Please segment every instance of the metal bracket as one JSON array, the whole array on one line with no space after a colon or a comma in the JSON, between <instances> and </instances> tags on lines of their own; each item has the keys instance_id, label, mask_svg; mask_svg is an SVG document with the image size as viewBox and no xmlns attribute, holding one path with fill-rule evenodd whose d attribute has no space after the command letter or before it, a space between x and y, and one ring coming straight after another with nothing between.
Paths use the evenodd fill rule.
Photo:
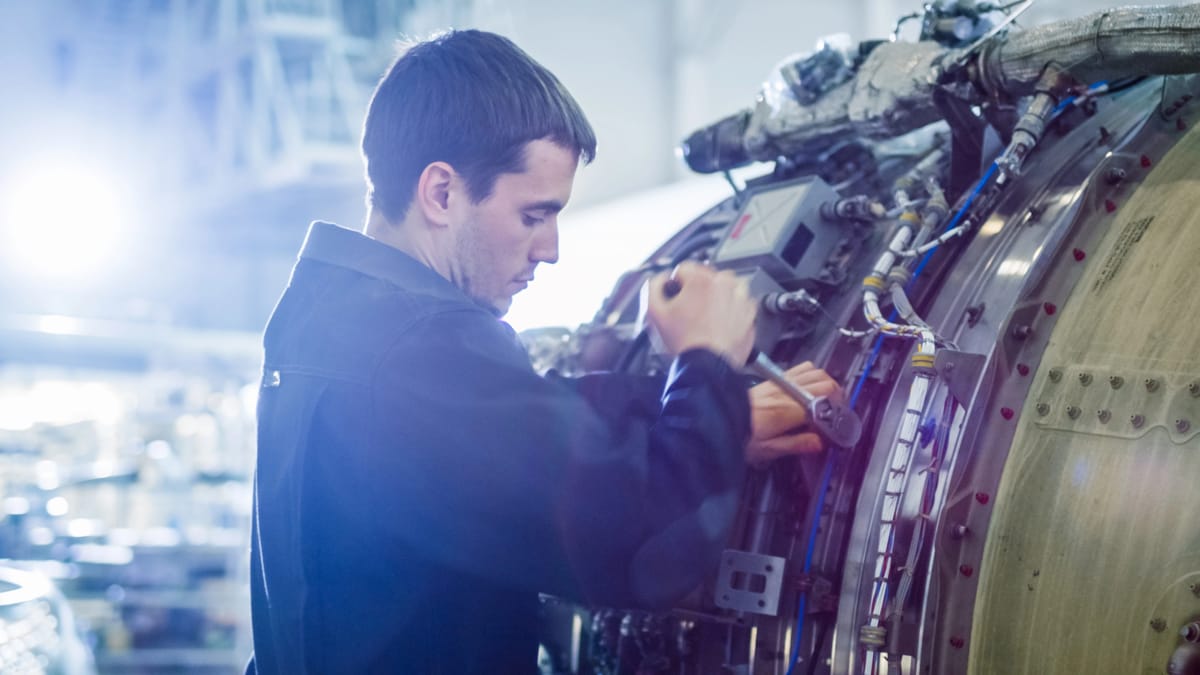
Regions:
<instances>
[{"instance_id":1,"label":"metal bracket","mask_svg":"<svg viewBox=\"0 0 1200 675\"><path fill-rule=\"evenodd\" d=\"M717 606L725 609L773 616L777 616L783 582L786 558L757 554L734 550L726 550L722 555L722 561L714 593L714 601Z\"/></svg>"},{"instance_id":2,"label":"metal bracket","mask_svg":"<svg viewBox=\"0 0 1200 675\"><path fill-rule=\"evenodd\" d=\"M935 354L935 370L946 383L952 395L960 402L968 402L981 376L986 359L983 355L949 349L939 349Z\"/></svg>"}]
</instances>

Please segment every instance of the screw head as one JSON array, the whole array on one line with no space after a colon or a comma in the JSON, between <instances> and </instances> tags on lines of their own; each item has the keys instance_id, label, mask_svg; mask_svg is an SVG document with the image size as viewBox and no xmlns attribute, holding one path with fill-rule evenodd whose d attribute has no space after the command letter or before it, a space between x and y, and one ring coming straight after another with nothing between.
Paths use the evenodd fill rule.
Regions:
<instances>
[{"instance_id":1,"label":"screw head","mask_svg":"<svg viewBox=\"0 0 1200 675\"><path fill-rule=\"evenodd\" d=\"M1200 382L1193 382L1188 385L1188 390L1191 396L1200 398Z\"/></svg>"},{"instance_id":2,"label":"screw head","mask_svg":"<svg viewBox=\"0 0 1200 675\"><path fill-rule=\"evenodd\" d=\"M1082 386L1089 386L1093 379L1091 373L1080 373L1078 377L1079 381Z\"/></svg>"},{"instance_id":3,"label":"screw head","mask_svg":"<svg viewBox=\"0 0 1200 675\"><path fill-rule=\"evenodd\" d=\"M1148 392L1153 392L1157 390L1159 386L1159 382L1155 379L1151 378L1147 378L1144 382L1145 387Z\"/></svg>"},{"instance_id":4,"label":"screw head","mask_svg":"<svg viewBox=\"0 0 1200 675\"><path fill-rule=\"evenodd\" d=\"M1145 417L1140 414L1136 414L1130 417L1130 422L1134 428L1140 428L1144 425L1145 421Z\"/></svg>"},{"instance_id":5,"label":"screw head","mask_svg":"<svg viewBox=\"0 0 1200 675\"><path fill-rule=\"evenodd\" d=\"M1051 381L1056 382L1060 381L1062 377L1062 371L1056 368L1049 371L1048 375Z\"/></svg>"},{"instance_id":6,"label":"screw head","mask_svg":"<svg viewBox=\"0 0 1200 675\"><path fill-rule=\"evenodd\" d=\"M1123 378L1119 376L1110 376L1109 381L1111 387L1115 390L1119 389L1123 386L1124 382Z\"/></svg>"},{"instance_id":7,"label":"screw head","mask_svg":"<svg viewBox=\"0 0 1200 675\"><path fill-rule=\"evenodd\" d=\"M1111 418L1111 412L1106 409L1102 409L1097 412L1098 419L1102 423L1107 423Z\"/></svg>"},{"instance_id":8,"label":"screw head","mask_svg":"<svg viewBox=\"0 0 1200 675\"><path fill-rule=\"evenodd\" d=\"M1166 628L1166 621L1161 618L1157 617L1150 620L1150 626L1154 631L1159 632L1163 632Z\"/></svg>"},{"instance_id":9,"label":"screw head","mask_svg":"<svg viewBox=\"0 0 1200 675\"><path fill-rule=\"evenodd\" d=\"M1187 433L1190 428L1190 421L1186 419L1179 419L1175 421L1175 426L1176 430L1180 433Z\"/></svg>"},{"instance_id":10,"label":"screw head","mask_svg":"<svg viewBox=\"0 0 1200 675\"><path fill-rule=\"evenodd\" d=\"M1039 415L1045 417L1050 411L1050 405L1044 402L1039 402L1036 406L1036 410Z\"/></svg>"},{"instance_id":11,"label":"screw head","mask_svg":"<svg viewBox=\"0 0 1200 675\"><path fill-rule=\"evenodd\" d=\"M1080 408L1076 406L1069 406L1066 410L1067 416L1072 420L1076 419L1080 416L1081 412Z\"/></svg>"}]
</instances>

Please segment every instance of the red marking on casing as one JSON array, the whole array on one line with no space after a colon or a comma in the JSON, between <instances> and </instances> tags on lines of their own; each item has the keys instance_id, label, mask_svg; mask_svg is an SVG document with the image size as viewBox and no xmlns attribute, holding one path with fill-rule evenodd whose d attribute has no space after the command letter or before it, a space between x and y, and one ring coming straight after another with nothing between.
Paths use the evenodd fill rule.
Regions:
<instances>
[{"instance_id":1,"label":"red marking on casing","mask_svg":"<svg viewBox=\"0 0 1200 675\"><path fill-rule=\"evenodd\" d=\"M746 224L752 217L750 214L744 214L737 222L733 231L730 236L731 239L737 239L741 234Z\"/></svg>"},{"instance_id":2,"label":"red marking on casing","mask_svg":"<svg viewBox=\"0 0 1200 675\"><path fill-rule=\"evenodd\" d=\"M1047 315L1052 315L1056 313L1057 308L1055 304L1048 302L1043 304L1043 309Z\"/></svg>"}]
</instances>

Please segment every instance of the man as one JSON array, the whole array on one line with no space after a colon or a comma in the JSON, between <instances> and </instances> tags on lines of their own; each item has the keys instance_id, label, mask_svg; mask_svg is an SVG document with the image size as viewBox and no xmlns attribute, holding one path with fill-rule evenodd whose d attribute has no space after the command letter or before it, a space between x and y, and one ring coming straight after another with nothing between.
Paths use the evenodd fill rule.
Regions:
<instances>
[{"instance_id":1,"label":"man","mask_svg":"<svg viewBox=\"0 0 1200 675\"><path fill-rule=\"evenodd\" d=\"M666 381L634 376L538 377L501 317L541 264L557 260L557 215L569 199L577 164L595 154L594 135L578 106L556 78L503 37L464 30L413 46L397 60L377 88L365 121L362 145L369 185L369 214L363 234L320 222L313 225L287 288L266 329L252 549L253 666L261 673L526 673L535 669L537 592L617 606L665 607L692 589L713 569L735 516L755 400L750 459L820 448L814 434L794 434L805 412L772 387L758 387L749 398L737 368L751 351L755 305L735 276L688 264L675 272L682 290L670 300L662 292L665 276L650 283L648 317L675 360ZM827 395L836 388L825 374L806 365L791 372L795 380Z\"/></svg>"}]
</instances>

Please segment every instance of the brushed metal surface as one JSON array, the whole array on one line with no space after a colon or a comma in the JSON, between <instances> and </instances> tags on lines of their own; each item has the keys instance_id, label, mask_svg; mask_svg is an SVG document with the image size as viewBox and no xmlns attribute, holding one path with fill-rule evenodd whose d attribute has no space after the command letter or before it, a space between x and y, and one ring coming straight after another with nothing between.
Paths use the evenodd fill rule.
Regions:
<instances>
[{"instance_id":1,"label":"brushed metal surface","mask_svg":"<svg viewBox=\"0 0 1200 675\"><path fill-rule=\"evenodd\" d=\"M1187 386L1200 379L1200 295L1195 288L1200 271L1200 132L1193 130L1164 157L1119 212L1099 247L1089 257L1083 277L1063 307L1026 402L1002 477L982 561L970 643L969 672L977 674L1163 673L1177 644L1179 627L1200 611L1200 598L1189 589L1200 577L1200 436L1173 419L1194 405ZM1130 422L1138 405L1151 410L1137 429ZM1156 392L1147 392L1145 379L1161 379ZM1049 404L1049 416L1038 415L1037 403ZM1071 406L1081 410L1075 420L1063 414ZM1059 369L1061 379L1051 384L1050 370ZM1121 387L1112 387L1112 376L1122 377ZM1162 396L1163 403L1154 408L1152 396Z\"/></svg>"}]
</instances>

